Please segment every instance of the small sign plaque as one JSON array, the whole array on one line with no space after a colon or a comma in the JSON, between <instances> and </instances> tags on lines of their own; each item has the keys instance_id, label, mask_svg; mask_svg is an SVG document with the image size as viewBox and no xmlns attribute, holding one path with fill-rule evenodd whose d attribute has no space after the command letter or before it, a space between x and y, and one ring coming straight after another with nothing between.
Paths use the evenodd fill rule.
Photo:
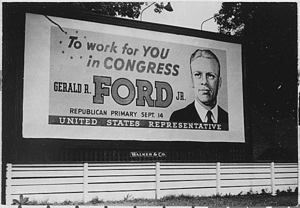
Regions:
<instances>
[{"instance_id":1,"label":"small sign plaque","mask_svg":"<svg viewBox=\"0 0 300 208\"><path fill-rule=\"evenodd\" d=\"M153 157L151 158L155 157L160 158L167 157L167 153L166 152L152 151L132 151L134 152L130 152L130 157Z\"/></svg>"}]
</instances>

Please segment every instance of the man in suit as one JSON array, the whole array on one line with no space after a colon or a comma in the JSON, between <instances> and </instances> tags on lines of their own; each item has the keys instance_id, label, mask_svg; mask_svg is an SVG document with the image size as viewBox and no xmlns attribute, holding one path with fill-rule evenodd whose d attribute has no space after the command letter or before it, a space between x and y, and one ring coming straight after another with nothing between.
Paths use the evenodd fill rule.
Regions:
<instances>
[{"instance_id":1,"label":"man in suit","mask_svg":"<svg viewBox=\"0 0 300 208\"><path fill-rule=\"evenodd\" d=\"M218 123L223 124L224 129L228 128L228 113L217 104L217 95L222 83L222 79L220 75L220 64L218 59L214 53L209 50L202 50L198 49L190 56L190 69L192 80L193 87L195 95L195 101L190 104L184 108L173 112L170 118L170 121L179 122L183 122L212 123Z\"/></svg>"}]
</instances>

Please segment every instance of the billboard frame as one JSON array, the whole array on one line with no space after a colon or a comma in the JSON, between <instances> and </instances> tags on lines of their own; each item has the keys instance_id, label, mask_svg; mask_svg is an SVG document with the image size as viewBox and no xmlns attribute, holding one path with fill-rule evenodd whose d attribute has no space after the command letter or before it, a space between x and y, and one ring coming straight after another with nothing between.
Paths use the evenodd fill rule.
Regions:
<instances>
[{"instance_id":1,"label":"billboard frame","mask_svg":"<svg viewBox=\"0 0 300 208\"><path fill-rule=\"evenodd\" d=\"M242 44L242 61L243 91L245 92L247 89L245 69L246 67L244 51L242 40L239 38L221 34L180 27L130 20L121 18L104 16L81 12L68 12L56 10L56 11L45 9L44 10L38 9L33 9L30 5L28 8L20 6L20 11L23 15L24 25L21 27L25 27L25 17L26 13L30 13L78 20L87 21L131 28L154 31L194 37L204 38L232 43ZM204 148L210 148L214 147L220 149L225 147L229 149L242 149L246 151L242 161L252 161L252 142L249 136L249 125L250 121L247 103L247 93L243 93L243 98L245 121L244 125L245 127L245 143L236 143L216 142L194 142L182 141L178 142L140 141L111 141L107 140L95 141L88 141L88 143L101 143L105 144L103 148L114 148L119 149L121 145L125 148L135 151L154 151L157 146L159 150L171 149L175 147L181 148L186 146L187 152L192 151L195 144ZM37 141L38 139L23 138L22 133L22 112L23 106L22 102L16 102L16 122L14 122L16 133L14 133L14 140L18 140L20 138L25 139L31 143L33 142L40 143L48 143L52 141L62 143L69 143L61 141L69 139L42 139L42 141ZM15 98L16 101L23 97L23 84L24 70L21 74L17 70L18 76L16 76L17 94ZM17 160L18 156L10 157L13 161ZM77 143L82 144L85 142L81 140ZM12 141L13 145L16 146L16 141ZM74 148L75 147L69 144L70 148ZM150 148L146 145L150 143ZM21 35L25 36L25 34L19 34ZM20 61L23 63L24 60Z\"/></svg>"}]
</instances>

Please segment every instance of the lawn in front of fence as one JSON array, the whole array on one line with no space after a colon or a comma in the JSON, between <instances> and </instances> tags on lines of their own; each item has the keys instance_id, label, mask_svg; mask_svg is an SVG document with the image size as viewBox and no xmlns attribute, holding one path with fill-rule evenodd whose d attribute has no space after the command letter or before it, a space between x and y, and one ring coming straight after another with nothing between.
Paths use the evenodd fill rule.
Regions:
<instances>
[{"instance_id":1,"label":"lawn in front of fence","mask_svg":"<svg viewBox=\"0 0 300 208\"><path fill-rule=\"evenodd\" d=\"M61 203L48 203L47 201L39 202L29 201L28 205L48 205L48 204L56 206L64 205L83 206L108 206L130 206L134 207L145 206L159 206L163 207L174 206L186 206L190 207L194 206L196 207L200 206L219 207L239 207L243 206L247 207L262 206L297 206L298 193L297 188L294 192L290 189L286 191L277 192L277 195L273 196L269 193L262 191L262 193L254 193L250 191L244 194L242 193L239 195L227 195L221 196L217 195L209 197L194 196L188 195L172 195L166 196L158 200L152 199L136 199L129 195L126 196L123 200L113 201L104 201L96 197L90 201L86 203L80 202L74 202L67 200Z\"/></svg>"}]
</instances>

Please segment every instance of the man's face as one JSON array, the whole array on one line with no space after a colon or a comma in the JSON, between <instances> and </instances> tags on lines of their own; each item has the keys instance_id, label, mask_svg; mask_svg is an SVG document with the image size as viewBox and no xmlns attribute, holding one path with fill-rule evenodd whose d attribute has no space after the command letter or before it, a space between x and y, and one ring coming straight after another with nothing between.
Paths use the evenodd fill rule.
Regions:
<instances>
[{"instance_id":1,"label":"man's face","mask_svg":"<svg viewBox=\"0 0 300 208\"><path fill-rule=\"evenodd\" d=\"M221 84L221 80L218 67L217 61L213 59L203 58L204 57L200 57L193 61L192 60L191 66L192 78L195 96L196 100L204 107L209 110L213 108L216 104L216 100L219 88L220 88Z\"/></svg>"}]
</instances>

